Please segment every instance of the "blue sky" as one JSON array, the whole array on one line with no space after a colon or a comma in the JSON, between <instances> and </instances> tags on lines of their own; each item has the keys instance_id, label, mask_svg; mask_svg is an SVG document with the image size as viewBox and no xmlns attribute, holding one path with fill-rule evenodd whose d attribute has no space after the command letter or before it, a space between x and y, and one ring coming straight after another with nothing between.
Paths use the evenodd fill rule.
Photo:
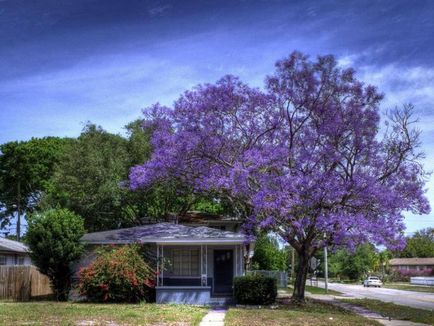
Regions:
<instances>
[{"instance_id":1,"label":"blue sky","mask_svg":"<svg viewBox=\"0 0 434 326\"><path fill-rule=\"evenodd\" d=\"M183 91L199 83L212 82L227 73L236 74L251 85L262 86L265 75L272 72L274 61L298 49L313 56L320 54L335 54L343 65L353 66L358 72L358 77L377 86L386 94L383 110L410 101L416 106L423 135L423 146L427 155L426 168L433 171L434 160L434 1L428 1L199 1L39 0L0 0L0 143L50 135L61 136L77 136L86 121L92 121L113 132L123 132L123 125L141 116L141 109L155 102L170 104ZM434 213L429 216L408 216L408 232L434 225ZM434 181L430 179L428 195L434 208Z\"/></svg>"}]
</instances>

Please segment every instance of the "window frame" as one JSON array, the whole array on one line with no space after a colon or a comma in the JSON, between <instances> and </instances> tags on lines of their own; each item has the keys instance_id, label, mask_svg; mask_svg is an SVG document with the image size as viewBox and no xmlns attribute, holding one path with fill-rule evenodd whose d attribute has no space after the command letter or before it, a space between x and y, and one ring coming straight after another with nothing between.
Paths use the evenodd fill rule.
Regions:
<instances>
[{"instance_id":1,"label":"window frame","mask_svg":"<svg viewBox=\"0 0 434 326\"><path fill-rule=\"evenodd\" d=\"M171 250L172 261L171 272L171 276L178 277L186 277L184 278L193 277L200 277L200 250L195 248L175 248Z\"/></svg>"}]
</instances>

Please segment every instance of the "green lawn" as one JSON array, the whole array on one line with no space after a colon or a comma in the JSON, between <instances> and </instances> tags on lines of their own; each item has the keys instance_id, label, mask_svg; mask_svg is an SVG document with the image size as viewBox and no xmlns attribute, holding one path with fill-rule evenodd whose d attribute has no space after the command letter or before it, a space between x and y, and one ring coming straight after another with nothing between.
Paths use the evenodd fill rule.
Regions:
<instances>
[{"instance_id":1,"label":"green lawn","mask_svg":"<svg viewBox=\"0 0 434 326\"><path fill-rule=\"evenodd\" d=\"M324 288L317 287L315 286L311 286L306 284L305 289L308 292L312 294L321 294L338 295L342 295L342 293L337 291L331 290L329 288L328 293L326 293ZM292 295L293 291L293 290L292 286L288 286L288 289L279 289L280 291L284 291L291 295Z\"/></svg>"},{"instance_id":2,"label":"green lawn","mask_svg":"<svg viewBox=\"0 0 434 326\"><path fill-rule=\"evenodd\" d=\"M434 286L430 287L426 286L419 286L411 285L408 283L386 283L382 286L385 288L395 289L402 290L414 291L419 292L423 292L434 293Z\"/></svg>"},{"instance_id":3,"label":"green lawn","mask_svg":"<svg viewBox=\"0 0 434 326\"><path fill-rule=\"evenodd\" d=\"M308 301L305 306L292 306L288 305L275 309L249 309L233 308L229 309L225 319L225 326L293 326L314 325L353 326L357 325L376 326L382 324L364 318L346 311L340 308L323 303Z\"/></svg>"},{"instance_id":4,"label":"green lawn","mask_svg":"<svg viewBox=\"0 0 434 326\"><path fill-rule=\"evenodd\" d=\"M393 304L394 303L388 303L377 300L367 299L346 299L341 301L362 306L370 310L378 313L386 317L390 317L393 319L405 320L409 321L434 325L434 312L426 310L413 308L411 307Z\"/></svg>"},{"instance_id":5,"label":"green lawn","mask_svg":"<svg viewBox=\"0 0 434 326\"><path fill-rule=\"evenodd\" d=\"M342 293L340 292L328 289L328 290L327 294L324 288L323 288L312 286L306 285L305 290L311 293L312 294L324 294L337 295L341 295Z\"/></svg>"},{"instance_id":6,"label":"green lawn","mask_svg":"<svg viewBox=\"0 0 434 326\"><path fill-rule=\"evenodd\" d=\"M58 325L90 325L94 326L99 325L160 325L198 325L208 309L199 307L183 305L130 304L101 304L79 303L63 303L47 301L45 302L34 302L28 303L18 302L0 302L0 325L47 325L51 326Z\"/></svg>"}]
</instances>

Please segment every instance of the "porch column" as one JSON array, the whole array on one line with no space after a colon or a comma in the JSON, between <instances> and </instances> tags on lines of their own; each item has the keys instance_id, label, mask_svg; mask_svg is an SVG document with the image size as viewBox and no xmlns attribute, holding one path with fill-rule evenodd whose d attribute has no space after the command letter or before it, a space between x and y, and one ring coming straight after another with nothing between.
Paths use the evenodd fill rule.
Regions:
<instances>
[{"instance_id":1,"label":"porch column","mask_svg":"<svg viewBox=\"0 0 434 326\"><path fill-rule=\"evenodd\" d=\"M157 249L156 258L157 256L156 262L157 264L156 265L157 281L157 286L161 285L160 284L160 278L159 276L160 270L159 266L160 268L159 253L159 246L157 243Z\"/></svg>"},{"instance_id":2,"label":"porch column","mask_svg":"<svg viewBox=\"0 0 434 326\"><path fill-rule=\"evenodd\" d=\"M161 262L161 286L165 285L164 284L164 245L161 245L161 258L160 256Z\"/></svg>"},{"instance_id":3,"label":"porch column","mask_svg":"<svg viewBox=\"0 0 434 326\"><path fill-rule=\"evenodd\" d=\"M204 246L202 243L201 248L200 272L201 276L201 286L207 286L207 277L208 279L207 272L207 247L206 243Z\"/></svg>"}]
</instances>

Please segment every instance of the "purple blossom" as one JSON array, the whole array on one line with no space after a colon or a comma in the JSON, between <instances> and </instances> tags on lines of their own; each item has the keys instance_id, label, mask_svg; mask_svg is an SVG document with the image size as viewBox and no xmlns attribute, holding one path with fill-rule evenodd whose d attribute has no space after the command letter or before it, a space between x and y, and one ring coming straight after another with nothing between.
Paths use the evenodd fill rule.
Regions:
<instances>
[{"instance_id":1,"label":"purple blossom","mask_svg":"<svg viewBox=\"0 0 434 326\"><path fill-rule=\"evenodd\" d=\"M265 91L249 87L234 76L226 76L214 84L200 85L180 96L171 108L155 105L145 111L145 124L154 128L152 143L154 151L151 159L143 165L134 167L130 170L130 182L132 190L149 186L162 179L175 177L192 186L195 191L221 193L247 205L253 214L245 220L244 230L251 236L257 228L271 229L287 241L302 255L309 257L324 245L353 247L365 241L395 248L403 245L403 211L426 214L430 209L425 193L426 174L420 162L421 154L417 151L418 133L411 129L411 107L407 106L391 115L387 133L381 138L379 106L383 96L375 87L361 83L355 77L353 69L339 69L333 56L323 56L312 62L304 55L295 51L287 58L276 62L276 72L266 79Z\"/></svg>"}]
</instances>

